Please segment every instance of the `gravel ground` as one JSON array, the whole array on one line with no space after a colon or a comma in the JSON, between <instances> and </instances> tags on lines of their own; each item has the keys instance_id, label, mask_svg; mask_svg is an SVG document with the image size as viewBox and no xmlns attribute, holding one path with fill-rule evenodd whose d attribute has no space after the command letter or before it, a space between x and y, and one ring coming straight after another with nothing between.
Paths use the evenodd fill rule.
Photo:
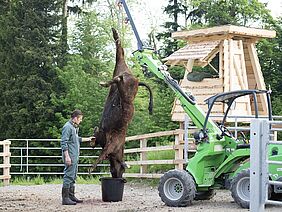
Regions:
<instances>
[{"instance_id":1,"label":"gravel ground","mask_svg":"<svg viewBox=\"0 0 282 212\"><path fill-rule=\"evenodd\" d=\"M112 211L123 212L148 211L152 212L169 211L167 212L178 211L226 211L230 212L233 211L248 211L250 210L240 208L233 200L229 191L223 190L217 191L216 195L209 201L194 201L192 206L184 208L174 208L165 206L158 196L157 188L133 183L126 183L123 197L123 201L117 202L103 202L101 194L101 185L85 184L80 184L76 186L76 191L77 197L84 199L84 203L73 206L65 206L61 205L61 185L48 184L44 185L28 186L14 186L0 187L0 211L68 211L105 211L114 212ZM278 206L267 206L265 211L282 211L282 208Z\"/></svg>"}]
</instances>

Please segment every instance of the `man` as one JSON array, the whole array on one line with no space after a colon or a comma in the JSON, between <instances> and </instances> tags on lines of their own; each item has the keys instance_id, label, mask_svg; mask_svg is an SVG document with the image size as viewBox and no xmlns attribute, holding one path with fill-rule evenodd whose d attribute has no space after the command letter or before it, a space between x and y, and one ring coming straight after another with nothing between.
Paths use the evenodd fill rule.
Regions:
<instances>
[{"instance_id":1,"label":"man","mask_svg":"<svg viewBox=\"0 0 282 212\"><path fill-rule=\"evenodd\" d=\"M83 201L76 198L74 194L75 192L75 186L74 186L77 174L80 148L80 142L85 141L90 141L94 139L93 137L86 138L82 138L78 136L79 127L78 127L82 120L83 116L82 112L79 110L74 110L71 115L71 119L63 126L61 142L62 156L65 167L64 170L63 184L62 191L62 205L74 205L77 203L82 203Z\"/></svg>"}]
</instances>

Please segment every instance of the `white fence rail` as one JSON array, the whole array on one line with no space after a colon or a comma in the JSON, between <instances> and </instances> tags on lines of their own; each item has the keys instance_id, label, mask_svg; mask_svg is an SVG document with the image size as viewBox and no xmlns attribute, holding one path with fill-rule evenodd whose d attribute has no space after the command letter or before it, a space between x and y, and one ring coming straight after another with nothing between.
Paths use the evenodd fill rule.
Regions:
<instances>
[{"instance_id":1,"label":"white fence rail","mask_svg":"<svg viewBox=\"0 0 282 212\"><path fill-rule=\"evenodd\" d=\"M170 164L176 168L182 169L185 162L183 158L183 151L184 145L183 138L184 130L176 130L126 137L126 143L136 142L135 148L125 149L125 155L135 154L135 157L130 157L132 158L125 162L130 165L135 165L140 166L140 171L137 173L125 173L124 177L142 177L157 178L161 176L161 174L147 173L147 167L151 165ZM11 160L11 175L59 175L63 174L63 166L60 144L60 139L8 139L11 141L11 145L10 149L12 153ZM101 148L93 148L85 146L86 144L80 148L80 160L78 166L78 175L88 175L88 169L98 156ZM164 151L166 150L171 150L175 152L173 158L162 160L147 160L147 152L155 152ZM105 163L98 164L99 171L91 173L95 175L109 174L108 164L105 160ZM151 142L155 139L154 143L160 143L155 140L160 140L163 136L162 140L171 140L170 144L153 146ZM195 149L190 151L195 153Z\"/></svg>"},{"instance_id":2,"label":"white fence rail","mask_svg":"<svg viewBox=\"0 0 282 212\"><path fill-rule=\"evenodd\" d=\"M162 174L152 174L147 172L147 167L151 165L164 164L169 164L173 165L177 168L181 169L188 160L188 152L195 152L195 145L193 145L193 139L191 134L196 130L192 125L187 126L189 134L186 132L184 137L184 130L177 130L127 137L127 142L137 142L136 148L132 149L125 149L125 155L135 154L135 159L127 162L132 165L137 165L141 167L139 173L126 173L125 176L138 177L146 177L151 178L160 177ZM60 139L9 139L11 142L10 152L12 153L11 158L11 165L12 167L10 175L59 175L63 174L63 165L61 157ZM88 169L98 156L101 148L93 148L82 146L78 174L84 175L88 174ZM250 128L249 124L253 116L229 116L236 121L228 128L234 132L236 138L240 131L248 132ZM147 160L147 152L156 151L173 150L175 153L175 157L168 160L159 160L153 161ZM151 139L163 139L163 135L171 138L172 143L170 145L162 146L151 146ZM97 166L103 171L92 173L97 175L108 174L108 164L104 163ZM275 132L272 140L277 140L277 132ZM274 116L275 119L282 120L282 116ZM41 159L42 163L35 162L36 159ZM242 124L241 120L245 120ZM258 142L250 142L254 144Z\"/></svg>"}]
</instances>

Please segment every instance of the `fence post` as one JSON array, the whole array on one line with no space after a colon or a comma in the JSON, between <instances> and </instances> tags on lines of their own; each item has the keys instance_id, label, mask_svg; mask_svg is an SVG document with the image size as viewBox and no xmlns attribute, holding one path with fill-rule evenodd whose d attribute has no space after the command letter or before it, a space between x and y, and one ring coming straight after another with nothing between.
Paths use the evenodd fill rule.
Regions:
<instances>
[{"instance_id":1,"label":"fence post","mask_svg":"<svg viewBox=\"0 0 282 212\"><path fill-rule=\"evenodd\" d=\"M264 212L264 207L266 195L266 180L265 182L266 175L266 171L264 165L266 161L266 146L264 141L269 135L269 126L267 120L257 119L251 119L251 125L250 156L250 212Z\"/></svg>"},{"instance_id":2,"label":"fence post","mask_svg":"<svg viewBox=\"0 0 282 212\"><path fill-rule=\"evenodd\" d=\"M10 158L11 154L10 151L10 147L11 141L7 140L5 140L0 143L3 145L3 153L1 154L3 157L3 166L2 164L3 170L3 176L0 176L1 177L0 179L3 179L3 182L4 186L8 186L10 182L11 175L10 174L10 166L11 168L10 162Z\"/></svg>"},{"instance_id":3,"label":"fence post","mask_svg":"<svg viewBox=\"0 0 282 212\"><path fill-rule=\"evenodd\" d=\"M185 114L184 130L184 157L185 163L188 163L188 156L189 146L188 141L189 143L188 139L188 135L189 121L187 114Z\"/></svg>"},{"instance_id":4,"label":"fence post","mask_svg":"<svg viewBox=\"0 0 282 212\"><path fill-rule=\"evenodd\" d=\"M26 140L26 173L30 172L29 171L29 140Z\"/></svg>"},{"instance_id":5,"label":"fence post","mask_svg":"<svg viewBox=\"0 0 282 212\"><path fill-rule=\"evenodd\" d=\"M141 149L140 156L140 161L148 160L147 159L147 153L146 151L142 151ZM148 173L147 172L147 165L141 164L140 167L140 174ZM147 146L147 139L141 139L140 142L140 148L146 148Z\"/></svg>"},{"instance_id":6,"label":"fence post","mask_svg":"<svg viewBox=\"0 0 282 212\"><path fill-rule=\"evenodd\" d=\"M182 160L183 158L183 148L180 147L180 142L179 138L183 137L183 134L180 133L179 135L175 135L175 146L179 147L175 150L175 160L178 161ZM175 169L179 169L182 170L183 168L183 162L177 162L179 163L175 164Z\"/></svg>"}]
</instances>

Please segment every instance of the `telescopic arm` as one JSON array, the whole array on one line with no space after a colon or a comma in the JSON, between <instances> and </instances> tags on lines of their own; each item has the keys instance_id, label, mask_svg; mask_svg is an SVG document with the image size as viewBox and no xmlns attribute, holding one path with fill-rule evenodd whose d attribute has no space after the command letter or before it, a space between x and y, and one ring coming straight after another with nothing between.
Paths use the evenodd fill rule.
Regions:
<instances>
[{"instance_id":1,"label":"telescopic arm","mask_svg":"<svg viewBox=\"0 0 282 212\"><path fill-rule=\"evenodd\" d=\"M162 64L158 57L152 49L144 49L140 38L129 10L126 4L125 0L120 0L124 8L131 25L136 38L138 46L138 50L133 53L134 56L143 68L155 74L159 78L165 81L168 86L173 90L176 96L180 100L181 104L185 111L196 126L201 129L203 128L205 120L205 114L201 108L196 104L194 97L190 94L188 94L179 86L177 81L171 77L168 71L166 66ZM207 129L209 129L209 134L220 134L221 132L220 130L213 121L209 119L207 125Z\"/></svg>"}]
</instances>

